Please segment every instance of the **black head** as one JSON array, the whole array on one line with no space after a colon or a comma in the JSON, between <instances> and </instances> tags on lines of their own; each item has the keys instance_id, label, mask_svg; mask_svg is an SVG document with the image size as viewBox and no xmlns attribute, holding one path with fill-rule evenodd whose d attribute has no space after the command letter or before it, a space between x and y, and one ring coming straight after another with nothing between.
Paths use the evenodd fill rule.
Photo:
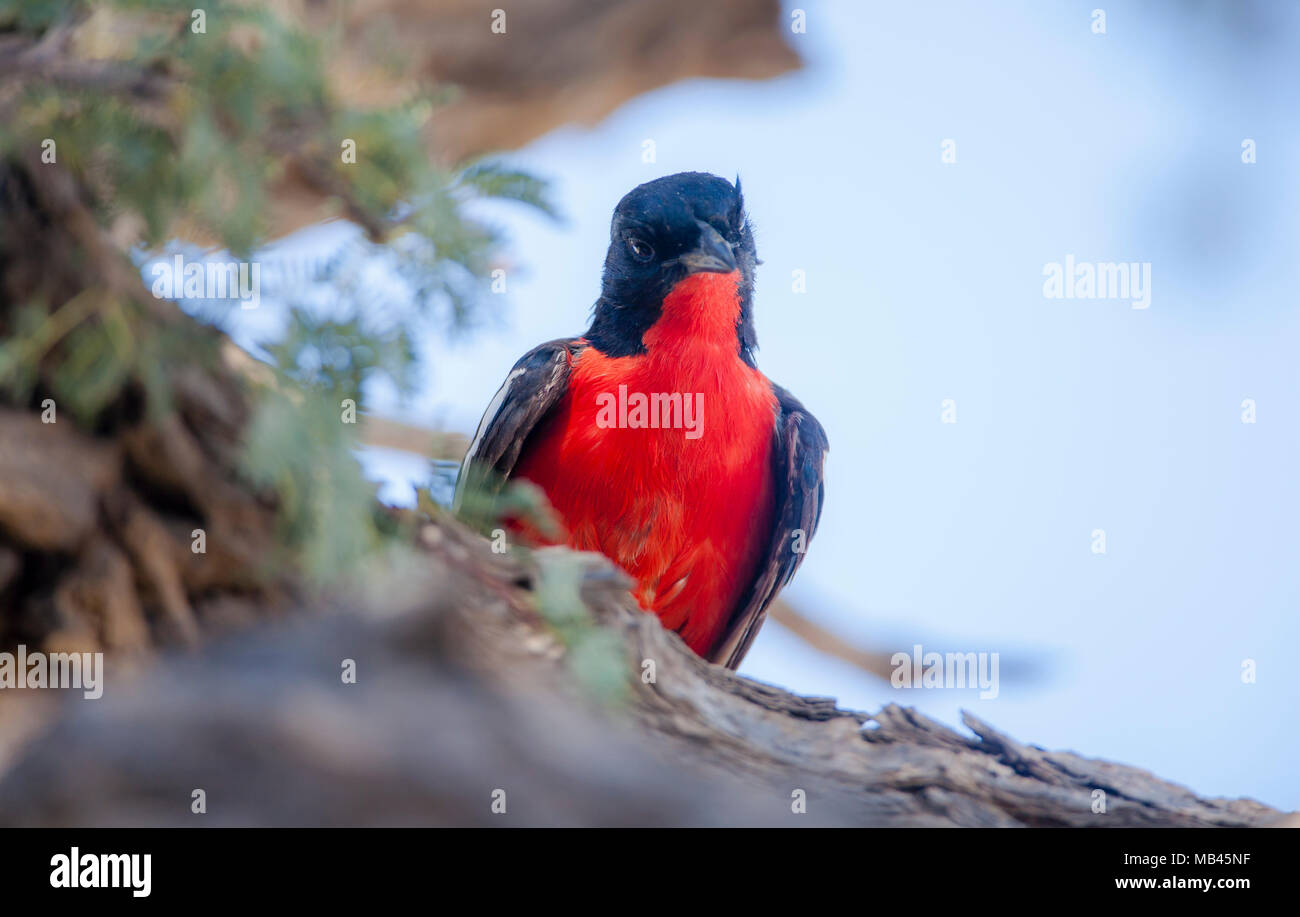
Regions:
<instances>
[{"instance_id":1,"label":"black head","mask_svg":"<svg viewBox=\"0 0 1300 917\"><path fill-rule=\"evenodd\" d=\"M752 350L756 345L751 306L756 255L752 233L745 214L739 178L734 186L726 180L708 173L688 172L663 177L641 185L629 192L616 206L611 226L611 240L605 263L601 297L596 303L592 324L585 337L594 347L611 356L627 356L643 352L642 335L659 319L666 294L684 277L700 271L728 273L739 269L740 314L736 325L739 356L753 366Z\"/></svg>"}]
</instances>

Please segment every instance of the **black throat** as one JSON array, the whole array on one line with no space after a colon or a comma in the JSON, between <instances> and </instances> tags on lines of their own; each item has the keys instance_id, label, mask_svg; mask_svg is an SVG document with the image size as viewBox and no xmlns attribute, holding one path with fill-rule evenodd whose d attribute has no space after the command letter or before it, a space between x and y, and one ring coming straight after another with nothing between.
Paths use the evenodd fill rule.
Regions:
<instances>
[{"instance_id":1,"label":"black throat","mask_svg":"<svg viewBox=\"0 0 1300 917\"><path fill-rule=\"evenodd\" d=\"M691 270L739 270L739 309L736 325L737 354L747 365L756 366L753 353L757 346L752 307L756 250L739 185L707 173L681 173L650 181L628 192L615 209L599 298L594 305L591 324L584 337L593 347L611 357L633 356L647 352L642 336L661 318L665 297ZM725 260L705 264L697 253L703 248Z\"/></svg>"}]
</instances>

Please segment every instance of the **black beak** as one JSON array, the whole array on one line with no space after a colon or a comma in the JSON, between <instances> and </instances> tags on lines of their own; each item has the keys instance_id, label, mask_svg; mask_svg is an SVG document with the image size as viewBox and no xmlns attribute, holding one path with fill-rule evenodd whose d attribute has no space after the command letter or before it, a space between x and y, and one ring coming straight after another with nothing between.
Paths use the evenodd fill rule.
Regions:
<instances>
[{"instance_id":1,"label":"black beak","mask_svg":"<svg viewBox=\"0 0 1300 917\"><path fill-rule=\"evenodd\" d=\"M706 272L729 273L738 269L734 253L729 243L710 225L702 221L696 220L700 230L700 238L696 248L683 254L676 261L686 267L688 273Z\"/></svg>"}]
</instances>

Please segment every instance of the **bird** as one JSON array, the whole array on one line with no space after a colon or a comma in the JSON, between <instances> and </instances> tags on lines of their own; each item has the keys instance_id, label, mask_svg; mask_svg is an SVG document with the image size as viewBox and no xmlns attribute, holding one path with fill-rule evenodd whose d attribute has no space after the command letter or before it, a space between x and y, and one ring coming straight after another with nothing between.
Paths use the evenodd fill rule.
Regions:
<instances>
[{"instance_id":1,"label":"bird","mask_svg":"<svg viewBox=\"0 0 1300 917\"><path fill-rule=\"evenodd\" d=\"M762 374L754 358L757 345L752 303L758 255L740 184L706 172L683 172L648 181L627 193L614 208L599 297L584 335L541 343L518 360L487 407L462 463L453 505L460 508L468 488L499 489L508 481L526 480L542 489L562 525L550 537L520 525L530 542L602 553L631 576L636 601L703 658L733 670L740 665L766 618L767 609L801 564L821 517L828 438L822 426L797 398Z\"/></svg>"}]
</instances>

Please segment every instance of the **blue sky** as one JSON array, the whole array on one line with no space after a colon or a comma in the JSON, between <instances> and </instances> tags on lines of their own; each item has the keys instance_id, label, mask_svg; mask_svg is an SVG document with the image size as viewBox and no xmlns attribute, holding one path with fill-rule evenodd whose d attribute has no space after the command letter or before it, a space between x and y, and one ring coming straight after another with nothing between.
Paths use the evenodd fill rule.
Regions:
<instances>
[{"instance_id":1,"label":"blue sky","mask_svg":"<svg viewBox=\"0 0 1300 917\"><path fill-rule=\"evenodd\" d=\"M1300 644L1300 487L1296 474L1300 333L1296 252L1300 237L1296 104L1300 18L1294 4L1106 5L1106 34L1093 34L1089 4L867 4L808 2L807 34L789 37L809 61L806 71L765 83L689 81L635 99L593 129L561 128L508 158L549 181L566 219L561 226L509 206L485 211L510 231L508 289L488 326L458 341L429 340L425 383L415 403L376 403L380 412L469 432L514 360L537 342L582 331L596 296L612 207L635 184L682 169L742 176L762 259L755 298L762 370L798 395L826 425L832 444L823 524L789 596L809 613L864 645L1001 653L1004 673L997 700L958 690L897 690L810 651L774 624L763 630L742 672L867 710L898 701L954 725L963 707L1022 740L1141 766L1209 795L1248 795L1282 808L1300 808L1300 677L1293 663ZM1141 311L1120 300L1044 298L1043 266L1070 256L1077 261L1150 263L1151 306ZM372 453L367 463L400 501L424 472L419 460ZM346 229L313 230L309 245L329 248ZM1256 401L1257 423L1241 423L1243 399ZM1257 163L1241 162L1243 139L1256 141ZM955 401L957 423L940 423L943 400ZM1106 530L1106 554L1092 553L1094 529ZM1254 685L1241 682L1245 659L1258 667ZM805 271L807 292L792 291L792 271ZM644 140L655 141L656 162L642 162ZM957 161L941 162L942 142L951 139Z\"/></svg>"}]
</instances>

